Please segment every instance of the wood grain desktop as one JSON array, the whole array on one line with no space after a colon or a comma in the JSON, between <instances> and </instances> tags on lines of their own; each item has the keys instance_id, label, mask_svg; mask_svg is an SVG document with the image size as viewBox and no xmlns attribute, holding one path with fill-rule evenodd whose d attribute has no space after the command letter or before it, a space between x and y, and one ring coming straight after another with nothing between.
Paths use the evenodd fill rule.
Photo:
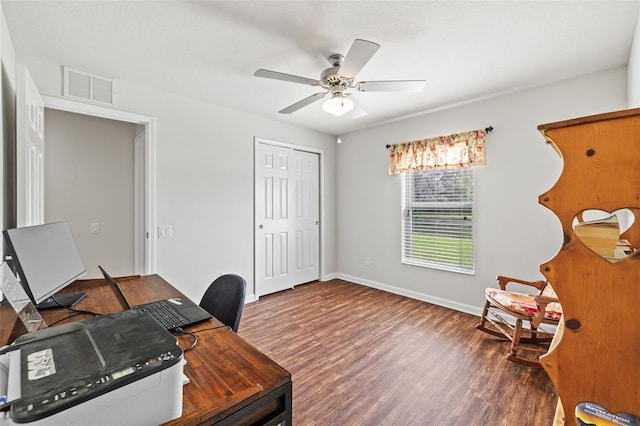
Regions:
<instances>
[{"instance_id":1,"label":"wood grain desktop","mask_svg":"<svg viewBox=\"0 0 640 426\"><path fill-rule=\"evenodd\" d=\"M283 422L287 425L291 424L291 395L292 389L290 373L214 318L187 329L198 336L198 342L193 349L185 352L186 363L184 371L190 382L183 387L183 413L181 417L168 423L170 425L196 425L205 424L232 425L253 424L274 425ZM73 308L78 309L101 313L109 313L124 309L123 304L116 296L112 288L104 279L80 280L66 288L63 292L84 292L88 295ZM135 305L176 296L184 296L158 275L149 276L119 278L118 282L130 304ZM40 312L48 325L80 320L91 315L70 316L73 312L66 309L55 309ZM1 313L3 344L13 339L20 325L3 306ZM178 335L178 343L184 349L192 343L194 337L187 335Z\"/></svg>"}]
</instances>

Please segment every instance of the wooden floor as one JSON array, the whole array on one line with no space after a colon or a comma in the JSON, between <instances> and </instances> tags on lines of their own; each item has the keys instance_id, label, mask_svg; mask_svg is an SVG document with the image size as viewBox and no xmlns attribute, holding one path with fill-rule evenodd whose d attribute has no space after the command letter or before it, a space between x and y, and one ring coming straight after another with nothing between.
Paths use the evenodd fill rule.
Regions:
<instances>
[{"instance_id":1,"label":"wooden floor","mask_svg":"<svg viewBox=\"0 0 640 426\"><path fill-rule=\"evenodd\" d=\"M518 365L504 359L509 343L476 330L474 316L340 280L333 280L323 283L315 282L261 298L245 306L239 334L293 374L293 425L307 426L314 425L551 425L557 400L552 384L543 370Z\"/></svg>"}]
</instances>

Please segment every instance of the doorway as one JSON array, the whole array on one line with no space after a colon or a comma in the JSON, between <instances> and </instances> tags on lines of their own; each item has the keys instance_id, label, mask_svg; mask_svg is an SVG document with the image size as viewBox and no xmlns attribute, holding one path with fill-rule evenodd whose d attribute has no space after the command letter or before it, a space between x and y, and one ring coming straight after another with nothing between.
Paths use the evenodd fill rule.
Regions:
<instances>
[{"instance_id":1,"label":"doorway","mask_svg":"<svg viewBox=\"0 0 640 426\"><path fill-rule=\"evenodd\" d=\"M134 215L135 186L134 181L134 144L135 136L142 126L129 123L45 108L45 120L46 148L44 157L45 191L44 223L64 221L69 223L86 269L86 278L96 278L101 276L98 264L117 276L135 275L136 269Z\"/></svg>"},{"instance_id":2,"label":"doorway","mask_svg":"<svg viewBox=\"0 0 640 426\"><path fill-rule=\"evenodd\" d=\"M155 118L148 116L70 100L61 98L42 96L45 108L75 113L140 125L143 130L136 138L136 145L134 161L134 183L135 191L134 214L137 220L134 221L134 234L138 239L135 245L134 263L135 273L143 275L156 273L156 248L155 197L156 180L155 173L156 129Z\"/></svg>"}]
</instances>

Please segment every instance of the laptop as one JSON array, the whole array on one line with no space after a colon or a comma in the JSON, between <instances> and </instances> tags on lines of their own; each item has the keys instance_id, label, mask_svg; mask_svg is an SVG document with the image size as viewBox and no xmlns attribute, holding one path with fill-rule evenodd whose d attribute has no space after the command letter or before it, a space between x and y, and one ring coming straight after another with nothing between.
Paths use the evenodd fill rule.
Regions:
<instances>
[{"instance_id":1,"label":"laptop","mask_svg":"<svg viewBox=\"0 0 640 426\"><path fill-rule=\"evenodd\" d=\"M130 305L116 280L109 275L99 264L98 267L106 280L113 286L120 300L126 305L128 309L133 309L144 313L150 316L166 329L171 330L188 327L195 324L211 319L212 315L207 311L184 296L177 296L166 299L133 306Z\"/></svg>"}]
</instances>

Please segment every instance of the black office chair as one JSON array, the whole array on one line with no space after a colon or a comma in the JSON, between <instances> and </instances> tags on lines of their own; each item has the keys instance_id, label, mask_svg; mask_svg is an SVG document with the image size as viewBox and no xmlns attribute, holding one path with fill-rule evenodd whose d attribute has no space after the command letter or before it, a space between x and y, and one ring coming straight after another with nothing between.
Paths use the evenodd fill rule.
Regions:
<instances>
[{"instance_id":1,"label":"black office chair","mask_svg":"<svg viewBox=\"0 0 640 426\"><path fill-rule=\"evenodd\" d=\"M246 291L246 282L242 277L232 274L227 274L219 277L211 284L204 294L200 304L201 307L207 311L222 323L230 327L236 334L239 326L244 304Z\"/></svg>"}]
</instances>

